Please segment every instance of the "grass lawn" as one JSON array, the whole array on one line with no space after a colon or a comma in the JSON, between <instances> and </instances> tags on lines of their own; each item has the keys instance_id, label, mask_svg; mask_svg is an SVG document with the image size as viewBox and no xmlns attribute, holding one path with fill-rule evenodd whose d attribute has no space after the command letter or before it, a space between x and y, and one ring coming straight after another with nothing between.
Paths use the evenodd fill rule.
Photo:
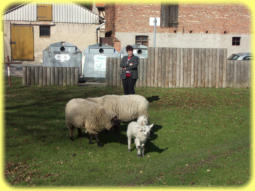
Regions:
<instances>
[{"instance_id":1,"label":"grass lawn","mask_svg":"<svg viewBox=\"0 0 255 191\"><path fill-rule=\"evenodd\" d=\"M4 160L6 181L11 185L20 186L148 186L235 186L245 185L250 180L250 137L250 89L224 89L204 88L190 89L136 88L136 93L145 96L151 101L149 110L150 122L156 124L147 146L144 159L137 157L135 148L131 153L127 150L126 124L122 124L122 132L110 132L100 135L100 137L105 146L99 147L95 144L90 145L87 137L77 138L72 142L69 138L64 118L64 110L66 102L72 98L79 97L83 98L111 94L122 94L123 90L119 88L83 86L75 87L23 87L20 78L12 78L14 87L10 88L6 85L4 97L5 101L5 126L4 133L5 155Z\"/></svg>"}]
</instances>

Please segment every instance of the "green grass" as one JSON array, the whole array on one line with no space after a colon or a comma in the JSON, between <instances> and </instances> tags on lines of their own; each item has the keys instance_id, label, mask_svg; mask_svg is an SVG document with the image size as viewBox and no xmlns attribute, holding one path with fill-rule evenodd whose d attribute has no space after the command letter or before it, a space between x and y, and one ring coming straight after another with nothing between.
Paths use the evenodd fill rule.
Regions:
<instances>
[{"instance_id":1,"label":"green grass","mask_svg":"<svg viewBox=\"0 0 255 191\"><path fill-rule=\"evenodd\" d=\"M123 90L119 88L82 86L78 87L22 87L20 78L13 78L13 87L9 88L6 84L5 93L5 173L6 181L11 185L22 186L162 186L242 186L250 180L250 89L216 89L212 88L190 89L136 88L136 93L151 99L158 96L158 100L151 101L149 110L150 122L155 124L150 140L146 146L145 158L137 158L135 149L128 153L125 131L127 124L122 124L122 133L110 132L100 135L104 146L98 148L96 144L88 145L88 138L84 137L70 141L64 119L64 108L67 101L72 98L77 97L101 96L107 94L122 94Z\"/></svg>"}]
</instances>

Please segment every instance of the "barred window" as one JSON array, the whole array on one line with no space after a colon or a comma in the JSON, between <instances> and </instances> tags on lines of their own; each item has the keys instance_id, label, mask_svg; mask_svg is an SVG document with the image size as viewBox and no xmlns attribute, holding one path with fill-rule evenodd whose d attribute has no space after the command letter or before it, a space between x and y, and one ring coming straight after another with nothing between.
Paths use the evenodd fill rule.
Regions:
<instances>
[{"instance_id":1,"label":"barred window","mask_svg":"<svg viewBox=\"0 0 255 191\"><path fill-rule=\"evenodd\" d=\"M240 43L241 37L232 37L232 45L235 46L240 46Z\"/></svg>"},{"instance_id":2,"label":"barred window","mask_svg":"<svg viewBox=\"0 0 255 191\"><path fill-rule=\"evenodd\" d=\"M148 36L138 35L135 37L135 44L139 45L143 45L148 46L149 42L148 44Z\"/></svg>"},{"instance_id":3,"label":"barred window","mask_svg":"<svg viewBox=\"0 0 255 191\"><path fill-rule=\"evenodd\" d=\"M162 4L161 7L161 19L160 23L161 27L177 27L178 25L178 14L179 6L175 4Z\"/></svg>"},{"instance_id":4,"label":"barred window","mask_svg":"<svg viewBox=\"0 0 255 191\"><path fill-rule=\"evenodd\" d=\"M50 26L48 25L41 25L40 28L40 37L49 37L50 35Z\"/></svg>"}]
</instances>

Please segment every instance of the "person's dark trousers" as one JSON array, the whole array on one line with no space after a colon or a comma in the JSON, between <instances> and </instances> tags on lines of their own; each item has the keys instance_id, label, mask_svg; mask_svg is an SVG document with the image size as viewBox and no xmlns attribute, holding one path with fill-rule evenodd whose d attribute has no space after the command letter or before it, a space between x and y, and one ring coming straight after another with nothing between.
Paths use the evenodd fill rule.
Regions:
<instances>
[{"instance_id":1,"label":"person's dark trousers","mask_svg":"<svg viewBox=\"0 0 255 191\"><path fill-rule=\"evenodd\" d=\"M124 90L124 94L126 95L131 94L135 94L135 92L134 87L137 79L132 79L130 76L129 78L123 79L122 82Z\"/></svg>"}]
</instances>

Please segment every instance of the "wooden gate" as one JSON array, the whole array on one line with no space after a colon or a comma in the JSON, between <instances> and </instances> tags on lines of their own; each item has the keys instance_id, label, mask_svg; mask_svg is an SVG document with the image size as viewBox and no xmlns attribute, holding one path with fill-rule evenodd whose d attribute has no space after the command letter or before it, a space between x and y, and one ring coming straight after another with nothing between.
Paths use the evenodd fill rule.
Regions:
<instances>
[{"instance_id":1,"label":"wooden gate","mask_svg":"<svg viewBox=\"0 0 255 191\"><path fill-rule=\"evenodd\" d=\"M33 27L29 25L11 25L11 50L12 60L30 60L28 61L34 60L34 38Z\"/></svg>"}]
</instances>

